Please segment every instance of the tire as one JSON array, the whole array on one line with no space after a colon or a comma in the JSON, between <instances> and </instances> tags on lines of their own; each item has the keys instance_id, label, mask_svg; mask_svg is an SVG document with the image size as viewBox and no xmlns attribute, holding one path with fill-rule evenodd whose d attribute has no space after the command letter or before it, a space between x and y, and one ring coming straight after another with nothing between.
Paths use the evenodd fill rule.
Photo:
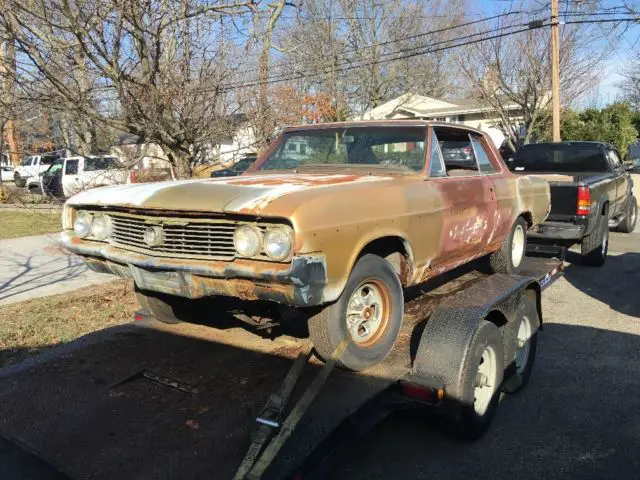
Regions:
<instances>
[{"instance_id":1,"label":"tire","mask_svg":"<svg viewBox=\"0 0 640 480\"><path fill-rule=\"evenodd\" d=\"M156 292L144 291L140 289L135 284L134 289L140 305L162 323L171 324L181 323L181 320L175 311L178 303L187 300L169 295Z\"/></svg>"},{"instance_id":2,"label":"tire","mask_svg":"<svg viewBox=\"0 0 640 480\"><path fill-rule=\"evenodd\" d=\"M637 222L638 206L636 198L633 195L629 195L625 210L625 216L621 223L618 225L617 230L624 233L630 233L634 232Z\"/></svg>"},{"instance_id":3,"label":"tire","mask_svg":"<svg viewBox=\"0 0 640 480\"><path fill-rule=\"evenodd\" d=\"M504 372L504 358L502 338L499 329L493 324L487 321L481 321L471 343L466 351L467 355L464 359L462 375L462 384L467 391L462 394L464 398L473 398L473 404L461 404L458 418L452 425L454 433L459 437L466 440L475 440L481 437L489 428L499 404L500 390ZM492 368L494 377L489 380L493 385L480 386L476 385L478 376L485 368Z\"/></svg>"},{"instance_id":4,"label":"tire","mask_svg":"<svg viewBox=\"0 0 640 480\"><path fill-rule=\"evenodd\" d=\"M336 364L343 368L356 371L364 370L384 360L391 351L399 333L403 318L404 304L402 285L392 265L384 259L376 255L366 254L357 261L348 279L344 290L336 302L325 307L318 313L312 316L308 321L309 335L320 358L326 361L330 359L337 346L349 336L352 340ZM347 318L349 303L353 307L349 316L350 322ZM366 327L372 328L368 333Z\"/></svg>"},{"instance_id":5,"label":"tire","mask_svg":"<svg viewBox=\"0 0 640 480\"><path fill-rule=\"evenodd\" d=\"M581 253L583 261L586 265L597 267L603 266L606 260L608 249L608 239L609 235L608 218L608 207L605 207L605 212L598 216L597 222L592 233L584 237L581 243Z\"/></svg>"},{"instance_id":6,"label":"tire","mask_svg":"<svg viewBox=\"0 0 640 480\"><path fill-rule=\"evenodd\" d=\"M515 274L519 271L526 252L527 224L523 217L519 217L514 224L509 234L504 240L500 249L489 256L489 262L491 270L495 273Z\"/></svg>"},{"instance_id":7,"label":"tire","mask_svg":"<svg viewBox=\"0 0 640 480\"><path fill-rule=\"evenodd\" d=\"M15 185L19 188L21 188L25 187L26 183L26 180L22 179L18 173L16 171L14 174L14 181Z\"/></svg>"},{"instance_id":8,"label":"tire","mask_svg":"<svg viewBox=\"0 0 640 480\"><path fill-rule=\"evenodd\" d=\"M505 393L516 393L527 385L535 362L537 347L538 331L540 326L540 322L535 295L534 291L527 291L522 297L517 313L517 318L509 328L512 333L507 341L507 334L505 334L505 342L508 341L515 343L511 349L514 353L511 369L513 373L503 382L502 388Z\"/></svg>"},{"instance_id":9,"label":"tire","mask_svg":"<svg viewBox=\"0 0 640 480\"><path fill-rule=\"evenodd\" d=\"M30 184L28 188L28 192L33 195L37 195L42 193L42 191L40 187L36 184Z\"/></svg>"}]
</instances>

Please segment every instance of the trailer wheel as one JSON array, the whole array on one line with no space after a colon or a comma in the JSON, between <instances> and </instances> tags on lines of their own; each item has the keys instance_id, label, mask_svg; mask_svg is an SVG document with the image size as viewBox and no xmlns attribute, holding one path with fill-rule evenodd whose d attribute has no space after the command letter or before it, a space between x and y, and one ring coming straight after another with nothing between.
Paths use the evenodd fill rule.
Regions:
<instances>
[{"instance_id":1,"label":"trailer wheel","mask_svg":"<svg viewBox=\"0 0 640 480\"><path fill-rule=\"evenodd\" d=\"M606 260L608 249L608 239L609 235L608 218L608 208L605 208L605 212L599 216L593 231L588 235L583 238L581 245L581 253L583 260L587 265L595 267L603 266Z\"/></svg>"},{"instance_id":2,"label":"trailer wheel","mask_svg":"<svg viewBox=\"0 0 640 480\"><path fill-rule=\"evenodd\" d=\"M517 319L508 327L516 335L511 335L511 339L507 340L505 334L505 341L511 341L515 343L513 350L514 351L513 364L510 366L511 374L503 383L503 391L507 393L514 393L522 389L528 383L535 361L537 346L537 338L540 321L534 292L528 290L522 297L517 313Z\"/></svg>"},{"instance_id":3,"label":"trailer wheel","mask_svg":"<svg viewBox=\"0 0 640 480\"><path fill-rule=\"evenodd\" d=\"M310 318L308 322L310 336L317 354L325 361L329 360L339 344L346 338L350 338L351 342L337 363L344 368L357 371L365 369L384 360L391 350L399 333L403 317L404 304L402 285L392 265L384 259L376 255L366 254L357 261L350 275L344 290L336 302L323 308L320 312Z\"/></svg>"},{"instance_id":4,"label":"trailer wheel","mask_svg":"<svg viewBox=\"0 0 640 480\"><path fill-rule=\"evenodd\" d=\"M181 322L181 319L175 313L176 303L184 300L165 294L141 290L137 285L134 285L134 289L140 305L162 323L171 324L176 324Z\"/></svg>"},{"instance_id":5,"label":"trailer wheel","mask_svg":"<svg viewBox=\"0 0 640 480\"><path fill-rule=\"evenodd\" d=\"M498 406L501 385L504 373L504 350L502 337L497 326L488 321L471 318L465 313L457 312L453 314L448 312L438 315L434 314L426 324L419 344L414 363L414 372L417 378L426 378L435 379L445 387L445 401L449 406L443 410L449 419L449 424L456 435L467 440L477 439L485 433L491 422Z\"/></svg>"},{"instance_id":6,"label":"trailer wheel","mask_svg":"<svg viewBox=\"0 0 640 480\"><path fill-rule=\"evenodd\" d=\"M623 233L632 233L635 228L637 220L638 206L635 196L629 195L625 211L625 217L618 226L617 230Z\"/></svg>"},{"instance_id":7,"label":"trailer wheel","mask_svg":"<svg viewBox=\"0 0 640 480\"><path fill-rule=\"evenodd\" d=\"M527 224L523 217L519 217L514 224L509 235L504 240L500 249L489 256L489 261L491 269L494 273L513 274L518 272L525 254L526 248L526 238Z\"/></svg>"}]
</instances>

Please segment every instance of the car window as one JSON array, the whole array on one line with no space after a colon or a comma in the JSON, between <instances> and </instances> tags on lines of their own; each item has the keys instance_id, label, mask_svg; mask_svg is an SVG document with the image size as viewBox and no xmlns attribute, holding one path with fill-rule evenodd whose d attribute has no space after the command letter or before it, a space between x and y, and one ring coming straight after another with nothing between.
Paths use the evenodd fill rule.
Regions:
<instances>
[{"instance_id":1,"label":"car window","mask_svg":"<svg viewBox=\"0 0 640 480\"><path fill-rule=\"evenodd\" d=\"M606 160L600 145L595 143L591 144L587 143L582 144L564 143L542 143L526 145L518 149L513 161L508 167L516 172L581 173L591 172L601 173L610 171L609 160Z\"/></svg>"},{"instance_id":2,"label":"car window","mask_svg":"<svg viewBox=\"0 0 640 480\"><path fill-rule=\"evenodd\" d=\"M64 159L56 159L51 165L48 169L47 172L49 174L56 174L62 170L64 163Z\"/></svg>"},{"instance_id":3,"label":"car window","mask_svg":"<svg viewBox=\"0 0 640 480\"><path fill-rule=\"evenodd\" d=\"M67 159L65 166L65 171L63 172L67 175L73 175L78 173L78 166L79 160L71 160Z\"/></svg>"},{"instance_id":4,"label":"car window","mask_svg":"<svg viewBox=\"0 0 640 480\"><path fill-rule=\"evenodd\" d=\"M84 171L92 171L111 170L115 169L122 168L122 166L117 158L113 157L94 157L90 158L85 158Z\"/></svg>"},{"instance_id":5,"label":"car window","mask_svg":"<svg viewBox=\"0 0 640 480\"><path fill-rule=\"evenodd\" d=\"M607 155L614 168L618 168L621 166L621 162L615 151L611 150L607 151Z\"/></svg>"},{"instance_id":6,"label":"car window","mask_svg":"<svg viewBox=\"0 0 640 480\"><path fill-rule=\"evenodd\" d=\"M54 163L54 161L58 158L54 156L42 156L40 160L40 165L46 165L48 166Z\"/></svg>"},{"instance_id":7,"label":"car window","mask_svg":"<svg viewBox=\"0 0 640 480\"><path fill-rule=\"evenodd\" d=\"M23 160L21 165L24 166L31 166L32 162L32 157L28 157L24 159Z\"/></svg>"},{"instance_id":8,"label":"car window","mask_svg":"<svg viewBox=\"0 0 640 480\"><path fill-rule=\"evenodd\" d=\"M489 158L489 157L479 137L472 134L471 140L474 151L479 168L480 172L488 174L490 173L494 173L495 169Z\"/></svg>"},{"instance_id":9,"label":"car window","mask_svg":"<svg viewBox=\"0 0 640 480\"><path fill-rule=\"evenodd\" d=\"M436 135L433 130L431 133L431 141L430 162L429 173L430 177L439 177L446 176L446 172L444 164L440 150L438 140Z\"/></svg>"},{"instance_id":10,"label":"car window","mask_svg":"<svg viewBox=\"0 0 640 480\"><path fill-rule=\"evenodd\" d=\"M436 127L434 130L438 139L439 144L447 175L448 176L467 176L480 174L469 134L462 130L443 127Z\"/></svg>"}]
</instances>

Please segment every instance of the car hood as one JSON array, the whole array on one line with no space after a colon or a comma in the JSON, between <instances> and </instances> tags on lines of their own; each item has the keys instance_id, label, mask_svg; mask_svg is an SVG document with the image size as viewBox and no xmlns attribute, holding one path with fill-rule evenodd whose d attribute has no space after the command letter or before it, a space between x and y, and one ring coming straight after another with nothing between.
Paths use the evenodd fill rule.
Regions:
<instances>
[{"instance_id":1,"label":"car hood","mask_svg":"<svg viewBox=\"0 0 640 480\"><path fill-rule=\"evenodd\" d=\"M68 200L67 204L78 206L98 206L166 210L199 211L250 214L262 214L274 200L283 199L296 203L296 193L330 188L339 186L343 187L370 182L387 180L391 177L370 175L332 174L328 175L314 174L285 174L281 175L258 175L140 184L119 185L94 189L77 194Z\"/></svg>"}]
</instances>

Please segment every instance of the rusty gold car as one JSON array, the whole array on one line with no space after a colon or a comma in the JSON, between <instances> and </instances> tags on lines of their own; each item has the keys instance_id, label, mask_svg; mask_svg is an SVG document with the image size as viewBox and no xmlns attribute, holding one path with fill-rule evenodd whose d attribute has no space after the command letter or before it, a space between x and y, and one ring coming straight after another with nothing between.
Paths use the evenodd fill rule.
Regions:
<instances>
[{"instance_id":1,"label":"rusty gold car","mask_svg":"<svg viewBox=\"0 0 640 480\"><path fill-rule=\"evenodd\" d=\"M113 186L84 192L68 200L63 211L63 242L69 250L83 256L91 269L134 279L140 303L158 319L170 323L180 319L175 312L196 298L228 296L248 301L265 300L299 308L307 314L310 335L318 355L327 360L345 337L351 342L339 362L346 369L361 370L382 361L391 350L403 320L403 288L420 283L483 256L495 272L516 273L525 255L527 231L544 220L550 209L549 184L542 179L511 175L491 142L481 131L457 125L404 120L334 123L287 128L241 177Z\"/></svg>"}]
</instances>

